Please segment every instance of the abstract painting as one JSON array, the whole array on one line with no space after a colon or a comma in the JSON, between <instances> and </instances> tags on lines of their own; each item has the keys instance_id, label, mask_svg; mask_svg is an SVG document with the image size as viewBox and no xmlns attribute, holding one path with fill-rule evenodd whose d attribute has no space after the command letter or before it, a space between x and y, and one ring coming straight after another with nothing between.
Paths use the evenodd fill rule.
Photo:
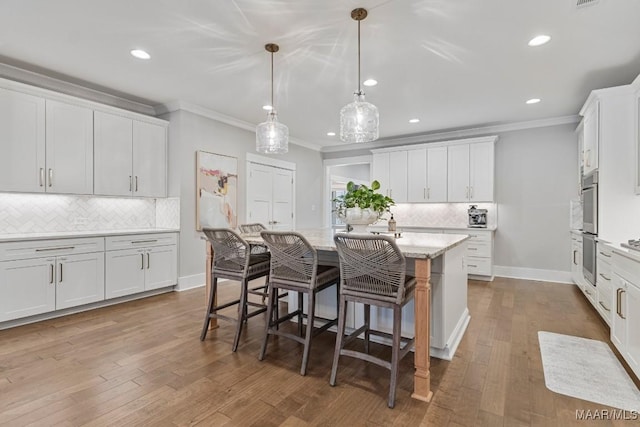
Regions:
<instances>
[{"instance_id":1,"label":"abstract painting","mask_svg":"<svg viewBox=\"0 0 640 427\"><path fill-rule=\"evenodd\" d=\"M200 231L203 227L226 228L236 228L237 224L237 158L203 151L197 151L196 156L196 191L196 228Z\"/></svg>"}]
</instances>

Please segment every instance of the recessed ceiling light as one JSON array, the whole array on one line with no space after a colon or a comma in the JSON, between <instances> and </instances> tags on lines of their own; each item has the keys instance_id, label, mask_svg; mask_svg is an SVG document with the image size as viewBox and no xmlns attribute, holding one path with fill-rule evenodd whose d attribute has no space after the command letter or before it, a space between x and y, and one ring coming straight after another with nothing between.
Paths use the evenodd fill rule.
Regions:
<instances>
[{"instance_id":1,"label":"recessed ceiling light","mask_svg":"<svg viewBox=\"0 0 640 427\"><path fill-rule=\"evenodd\" d=\"M364 87L365 86L370 86L368 87L374 86L378 84L377 80L373 79L368 79L363 82Z\"/></svg>"},{"instance_id":2,"label":"recessed ceiling light","mask_svg":"<svg viewBox=\"0 0 640 427\"><path fill-rule=\"evenodd\" d=\"M137 58L142 59L150 59L150 54L143 50L137 49L135 49L130 51L131 55Z\"/></svg>"},{"instance_id":3,"label":"recessed ceiling light","mask_svg":"<svg viewBox=\"0 0 640 427\"><path fill-rule=\"evenodd\" d=\"M410 118L409 123L419 123L420 121L420 119L416 118L412 118L414 119L411 119Z\"/></svg>"},{"instance_id":4,"label":"recessed ceiling light","mask_svg":"<svg viewBox=\"0 0 640 427\"><path fill-rule=\"evenodd\" d=\"M327 136L334 136L337 134L334 132L327 132Z\"/></svg>"},{"instance_id":5,"label":"recessed ceiling light","mask_svg":"<svg viewBox=\"0 0 640 427\"><path fill-rule=\"evenodd\" d=\"M270 105L265 105L262 108L264 109L262 110L271 111L273 107Z\"/></svg>"},{"instance_id":6,"label":"recessed ceiling light","mask_svg":"<svg viewBox=\"0 0 640 427\"><path fill-rule=\"evenodd\" d=\"M551 37L547 35L538 35L529 41L528 44L530 46L539 46L545 44L550 41Z\"/></svg>"},{"instance_id":7,"label":"recessed ceiling light","mask_svg":"<svg viewBox=\"0 0 640 427\"><path fill-rule=\"evenodd\" d=\"M540 102L541 100L537 98L533 98L528 100L527 99L526 104L535 104Z\"/></svg>"}]
</instances>

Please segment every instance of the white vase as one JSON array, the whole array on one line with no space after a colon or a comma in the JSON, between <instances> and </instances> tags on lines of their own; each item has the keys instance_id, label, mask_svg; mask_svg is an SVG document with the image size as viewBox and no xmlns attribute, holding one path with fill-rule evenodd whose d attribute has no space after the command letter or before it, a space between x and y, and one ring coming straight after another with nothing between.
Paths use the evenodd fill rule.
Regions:
<instances>
[{"instance_id":1,"label":"white vase","mask_svg":"<svg viewBox=\"0 0 640 427\"><path fill-rule=\"evenodd\" d=\"M376 222L379 218L379 213L369 208L362 209L358 207L347 208L344 216L341 216L341 219L350 226L352 227L352 231L358 233L366 233L367 226L368 226Z\"/></svg>"}]
</instances>

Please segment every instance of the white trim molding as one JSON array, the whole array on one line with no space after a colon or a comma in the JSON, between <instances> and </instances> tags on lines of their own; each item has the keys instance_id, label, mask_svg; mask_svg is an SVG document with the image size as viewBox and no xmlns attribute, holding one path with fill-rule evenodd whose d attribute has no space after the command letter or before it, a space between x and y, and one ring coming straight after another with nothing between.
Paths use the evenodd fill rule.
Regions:
<instances>
[{"instance_id":1,"label":"white trim molding","mask_svg":"<svg viewBox=\"0 0 640 427\"><path fill-rule=\"evenodd\" d=\"M262 156L250 152L246 152L246 161L248 162L271 166L289 170L296 171L296 163L286 161L278 159L278 158Z\"/></svg>"},{"instance_id":2,"label":"white trim molding","mask_svg":"<svg viewBox=\"0 0 640 427\"><path fill-rule=\"evenodd\" d=\"M553 282L567 284L573 284L571 276L571 272L554 270L540 269L520 267L502 266L494 265L494 275L500 277L512 278L546 282Z\"/></svg>"},{"instance_id":3,"label":"white trim molding","mask_svg":"<svg viewBox=\"0 0 640 427\"><path fill-rule=\"evenodd\" d=\"M578 123L581 117L575 115L503 124L483 126L472 128L421 134L403 137L392 137L380 139L372 143L367 143L367 148L371 149L384 148L400 145L437 142L486 134L491 134L535 128ZM357 150L362 149L362 144L343 144L322 147L322 153Z\"/></svg>"},{"instance_id":4,"label":"white trim molding","mask_svg":"<svg viewBox=\"0 0 640 427\"><path fill-rule=\"evenodd\" d=\"M255 133L257 124L255 124L227 115L211 109L187 102L178 100L163 104L156 105L154 108L157 115L160 115L182 110L226 124ZM290 137L289 142L296 145L316 151L321 151L322 146L296 138Z\"/></svg>"},{"instance_id":5,"label":"white trim molding","mask_svg":"<svg viewBox=\"0 0 640 427\"><path fill-rule=\"evenodd\" d=\"M178 283L174 290L181 292L187 290L205 286L206 278L206 273L200 273L188 276L182 276L178 278Z\"/></svg>"}]
</instances>

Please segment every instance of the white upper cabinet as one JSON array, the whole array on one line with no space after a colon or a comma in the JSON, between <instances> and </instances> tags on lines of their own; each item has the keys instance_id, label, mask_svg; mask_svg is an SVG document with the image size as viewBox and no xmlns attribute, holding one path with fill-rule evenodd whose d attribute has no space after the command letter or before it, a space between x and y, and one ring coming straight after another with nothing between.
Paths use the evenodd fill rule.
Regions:
<instances>
[{"instance_id":1,"label":"white upper cabinet","mask_svg":"<svg viewBox=\"0 0 640 427\"><path fill-rule=\"evenodd\" d=\"M372 181L375 180L379 181L381 188L377 191L391 198L397 203L402 203L407 202L407 151L390 151L392 152L376 153L373 154Z\"/></svg>"},{"instance_id":2,"label":"white upper cabinet","mask_svg":"<svg viewBox=\"0 0 640 427\"><path fill-rule=\"evenodd\" d=\"M166 197L166 142L167 134L165 126L130 119L126 117L99 111L94 111L95 183L95 194L117 196Z\"/></svg>"},{"instance_id":3,"label":"white upper cabinet","mask_svg":"<svg viewBox=\"0 0 640 427\"><path fill-rule=\"evenodd\" d=\"M95 152L94 165L94 190L96 195L125 196L132 196L133 186L132 161L132 143L133 139L132 120L128 118L107 113L96 111L94 115L94 148Z\"/></svg>"},{"instance_id":4,"label":"white upper cabinet","mask_svg":"<svg viewBox=\"0 0 640 427\"><path fill-rule=\"evenodd\" d=\"M46 165L45 178L47 192L70 194L93 194L93 113L91 109L56 101L46 100Z\"/></svg>"},{"instance_id":5,"label":"white upper cabinet","mask_svg":"<svg viewBox=\"0 0 640 427\"><path fill-rule=\"evenodd\" d=\"M31 95L0 88L0 139L2 146L2 155L0 159L0 191L33 192L45 192L71 194L93 194L93 126L92 109L50 100Z\"/></svg>"},{"instance_id":6,"label":"white upper cabinet","mask_svg":"<svg viewBox=\"0 0 640 427\"><path fill-rule=\"evenodd\" d=\"M595 97L592 102L587 105L583 113L583 145L584 167L583 172L585 175L597 169L598 169L598 158L600 135L599 125L600 111L600 103Z\"/></svg>"},{"instance_id":7,"label":"white upper cabinet","mask_svg":"<svg viewBox=\"0 0 640 427\"><path fill-rule=\"evenodd\" d=\"M448 202L492 202L494 197L494 142L480 142L467 144L452 145L448 146Z\"/></svg>"},{"instance_id":8,"label":"white upper cabinet","mask_svg":"<svg viewBox=\"0 0 640 427\"><path fill-rule=\"evenodd\" d=\"M447 201L447 147L441 145L440 147L416 149L418 150L408 150L408 163L407 167L408 185L408 202L435 202L439 203Z\"/></svg>"},{"instance_id":9,"label":"white upper cabinet","mask_svg":"<svg viewBox=\"0 0 640 427\"><path fill-rule=\"evenodd\" d=\"M154 197L166 197L166 166L167 162L166 153L167 129L165 126L133 120L133 160L134 186L133 191L135 196Z\"/></svg>"},{"instance_id":10,"label":"white upper cabinet","mask_svg":"<svg viewBox=\"0 0 640 427\"><path fill-rule=\"evenodd\" d=\"M470 196L469 185L469 178L470 174L469 165L469 157L470 153L468 144L463 144L459 145L453 145L448 147L448 202L464 202L468 201Z\"/></svg>"},{"instance_id":11,"label":"white upper cabinet","mask_svg":"<svg viewBox=\"0 0 640 427\"><path fill-rule=\"evenodd\" d=\"M45 192L44 176L45 168L45 100L39 97L0 88L0 191L25 192Z\"/></svg>"}]
</instances>

